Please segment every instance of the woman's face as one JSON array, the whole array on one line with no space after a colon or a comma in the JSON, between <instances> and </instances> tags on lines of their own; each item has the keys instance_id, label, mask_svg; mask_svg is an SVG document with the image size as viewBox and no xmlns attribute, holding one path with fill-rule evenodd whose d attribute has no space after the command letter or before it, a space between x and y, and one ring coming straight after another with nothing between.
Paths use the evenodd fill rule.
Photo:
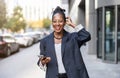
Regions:
<instances>
[{"instance_id":1,"label":"woman's face","mask_svg":"<svg viewBox=\"0 0 120 78\"><path fill-rule=\"evenodd\" d=\"M64 19L62 14L57 13L53 16L52 23L54 31L58 33L62 31L64 27L65 23Z\"/></svg>"}]
</instances>

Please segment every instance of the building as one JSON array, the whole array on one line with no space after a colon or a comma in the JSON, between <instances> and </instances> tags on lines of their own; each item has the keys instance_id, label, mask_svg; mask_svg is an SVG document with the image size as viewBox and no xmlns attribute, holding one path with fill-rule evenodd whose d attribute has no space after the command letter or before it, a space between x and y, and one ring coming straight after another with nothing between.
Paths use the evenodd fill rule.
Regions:
<instances>
[{"instance_id":1,"label":"building","mask_svg":"<svg viewBox=\"0 0 120 78\"><path fill-rule=\"evenodd\" d=\"M77 24L81 24L80 23L85 26L85 27L91 34L91 38L92 38L90 42L89 42L87 46L88 52L90 54L96 54L96 57L99 58L105 62L114 63L118 63L120 60L120 1L118 0L62 0L64 1L68 1L69 8L69 14L74 22Z\"/></svg>"},{"instance_id":2,"label":"building","mask_svg":"<svg viewBox=\"0 0 120 78\"><path fill-rule=\"evenodd\" d=\"M51 1L45 0L25 0L27 1L23 0L5 0L6 3L7 13L8 16L11 16L13 12L13 10L15 7L16 6L20 6L22 9L23 15L26 20L27 21L31 21L31 20L35 21L43 19L48 17L51 16L52 9L56 7L58 5L60 5L60 0L53 0L52 4Z\"/></svg>"},{"instance_id":3,"label":"building","mask_svg":"<svg viewBox=\"0 0 120 78\"><path fill-rule=\"evenodd\" d=\"M99 0L95 3L97 3L96 12L97 10L97 39L98 37L97 44L97 56L102 58L102 60L109 61L115 63L119 62L120 60L120 1L118 0Z\"/></svg>"},{"instance_id":4,"label":"building","mask_svg":"<svg viewBox=\"0 0 120 78\"><path fill-rule=\"evenodd\" d=\"M29 31L29 27L31 31L31 28L38 29L43 27L43 19L48 18L52 18L50 17L53 9L54 8L58 5L60 5L60 0L53 0L53 2L52 2L49 0L5 0L6 4L7 14L8 17L11 17L13 13L13 9L17 6L20 6L22 9L22 13L25 20L27 24L26 30L27 29L26 31Z\"/></svg>"}]
</instances>

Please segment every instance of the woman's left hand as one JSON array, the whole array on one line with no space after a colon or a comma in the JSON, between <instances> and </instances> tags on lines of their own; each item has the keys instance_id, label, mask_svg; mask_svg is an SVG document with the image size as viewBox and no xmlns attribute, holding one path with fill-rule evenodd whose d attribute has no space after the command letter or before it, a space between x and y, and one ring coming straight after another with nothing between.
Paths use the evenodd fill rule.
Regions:
<instances>
[{"instance_id":1,"label":"woman's left hand","mask_svg":"<svg viewBox=\"0 0 120 78\"><path fill-rule=\"evenodd\" d=\"M66 17L66 24L67 24L72 27L75 28L75 23L74 25L70 17Z\"/></svg>"}]
</instances>

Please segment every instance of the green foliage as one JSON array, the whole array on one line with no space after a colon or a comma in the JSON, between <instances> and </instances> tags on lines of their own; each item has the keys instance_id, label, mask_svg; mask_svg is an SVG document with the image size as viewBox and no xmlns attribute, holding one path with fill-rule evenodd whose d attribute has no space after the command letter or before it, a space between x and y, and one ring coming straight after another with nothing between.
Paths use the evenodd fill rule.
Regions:
<instances>
[{"instance_id":1,"label":"green foliage","mask_svg":"<svg viewBox=\"0 0 120 78\"><path fill-rule=\"evenodd\" d=\"M4 28L3 27L6 22L6 8L4 0L0 0L0 28Z\"/></svg>"},{"instance_id":2,"label":"green foliage","mask_svg":"<svg viewBox=\"0 0 120 78\"><path fill-rule=\"evenodd\" d=\"M51 21L49 18L44 18L46 19L43 19L43 27L48 29L49 27L50 29Z\"/></svg>"},{"instance_id":3,"label":"green foliage","mask_svg":"<svg viewBox=\"0 0 120 78\"><path fill-rule=\"evenodd\" d=\"M11 29L11 31L16 32L22 29L25 29L26 24L24 18L23 19L22 8L20 6L16 6L13 11L13 16L10 18L8 18L6 26L7 29Z\"/></svg>"}]
</instances>

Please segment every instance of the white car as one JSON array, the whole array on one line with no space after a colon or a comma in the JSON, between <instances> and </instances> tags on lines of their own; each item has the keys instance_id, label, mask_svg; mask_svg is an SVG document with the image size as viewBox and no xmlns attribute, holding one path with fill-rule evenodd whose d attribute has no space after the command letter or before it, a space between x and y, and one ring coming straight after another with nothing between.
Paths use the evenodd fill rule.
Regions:
<instances>
[{"instance_id":1,"label":"white car","mask_svg":"<svg viewBox=\"0 0 120 78\"><path fill-rule=\"evenodd\" d=\"M32 45L33 43L33 39L32 39L28 37L23 36L25 35L19 34L17 35L15 35L16 41L18 43L22 46L27 47Z\"/></svg>"}]
</instances>

